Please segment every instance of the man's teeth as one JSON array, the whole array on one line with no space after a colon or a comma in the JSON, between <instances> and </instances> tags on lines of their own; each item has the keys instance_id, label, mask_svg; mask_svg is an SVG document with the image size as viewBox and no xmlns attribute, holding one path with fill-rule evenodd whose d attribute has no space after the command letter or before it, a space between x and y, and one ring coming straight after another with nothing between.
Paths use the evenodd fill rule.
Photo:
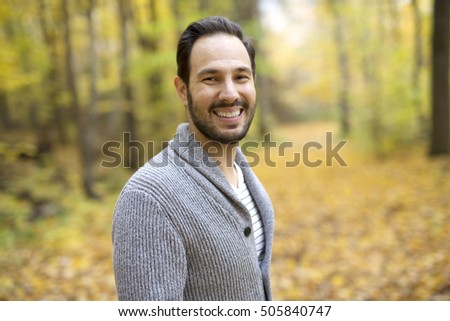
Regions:
<instances>
[{"instance_id":1,"label":"man's teeth","mask_svg":"<svg viewBox=\"0 0 450 321\"><path fill-rule=\"evenodd\" d=\"M239 116L241 112L241 110L237 110L239 111L230 112L216 111L215 110L216 115L218 115L220 117L231 118Z\"/></svg>"}]
</instances>

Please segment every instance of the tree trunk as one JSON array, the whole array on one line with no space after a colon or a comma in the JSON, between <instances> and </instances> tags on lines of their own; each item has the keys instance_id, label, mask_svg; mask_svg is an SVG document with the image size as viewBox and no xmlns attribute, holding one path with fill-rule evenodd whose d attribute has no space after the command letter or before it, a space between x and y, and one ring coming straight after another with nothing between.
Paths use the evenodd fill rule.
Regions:
<instances>
[{"instance_id":1,"label":"tree trunk","mask_svg":"<svg viewBox=\"0 0 450 321\"><path fill-rule=\"evenodd\" d=\"M83 180L83 186L85 194L90 198L98 198L97 194L94 191L92 182L94 182L88 169L90 165L91 155L92 152L89 147L88 140L89 138L86 134L87 126L80 106L78 97L74 64L73 59L73 53L71 29L71 22L68 5L68 0L62 0L62 6L63 18L65 26L64 35L65 46L66 50L65 55L67 70L67 84L71 100L71 109L77 123L78 137L77 136L79 152L81 163L81 168Z\"/></svg>"},{"instance_id":2,"label":"tree trunk","mask_svg":"<svg viewBox=\"0 0 450 321\"><path fill-rule=\"evenodd\" d=\"M418 0L412 0L411 5L412 5L414 24L414 62L413 60L411 83L413 98L413 102L416 112L416 116L418 124L418 127L421 133L425 133L425 117L424 112L422 108L422 101L421 94L422 90L421 85L421 73L423 68L424 62L424 57L422 39L422 22Z\"/></svg>"},{"instance_id":3,"label":"tree trunk","mask_svg":"<svg viewBox=\"0 0 450 321\"><path fill-rule=\"evenodd\" d=\"M94 27L93 14L95 0L89 0L87 14L89 41L89 58L90 64L89 68L90 76L90 92L89 103L86 115L85 116L85 132L82 136L85 141L83 145L85 149L84 168L84 187L89 196L94 198L98 198L98 196L94 191L94 166L95 159L93 151L94 149L96 121L95 122L96 114L96 108L98 97L97 83L98 73L97 71L98 67L96 50L95 46L96 42L96 36Z\"/></svg>"},{"instance_id":4,"label":"tree trunk","mask_svg":"<svg viewBox=\"0 0 450 321\"><path fill-rule=\"evenodd\" d=\"M364 82L365 91L365 95L364 99L370 112L368 130L376 156L381 157L383 156L382 145L382 114L380 110L382 106L379 97L379 92L381 92L381 86L377 69L379 66L383 50L381 42L379 48L377 48L378 52L375 52L375 49L371 49L369 43L374 40L375 34L372 29L367 23L363 23L363 28L359 30L358 37L358 43L360 44L361 52L361 70ZM379 7L380 3L367 3L364 10L378 9L377 22L377 39L383 39L384 29L381 24L381 20L380 16L382 13ZM378 6L378 8L374 8L373 5Z\"/></svg>"},{"instance_id":5,"label":"tree trunk","mask_svg":"<svg viewBox=\"0 0 450 321\"><path fill-rule=\"evenodd\" d=\"M159 70L154 70L151 74L149 78L149 86L151 97L151 102L155 103L159 102L162 98L162 89L161 91L162 83L162 79L161 74L163 73ZM160 36L155 31L147 41L145 46L148 51L152 53L158 53L161 47L160 42ZM160 18L156 4L156 0L150 0L149 4L150 6L150 23L156 27L160 22Z\"/></svg>"},{"instance_id":6,"label":"tree trunk","mask_svg":"<svg viewBox=\"0 0 450 321\"><path fill-rule=\"evenodd\" d=\"M447 0L435 0L434 5L434 14L432 44L432 92L431 94L432 114L430 155L450 154L450 125L449 102L449 50L450 32L449 28L450 2Z\"/></svg>"},{"instance_id":7,"label":"tree trunk","mask_svg":"<svg viewBox=\"0 0 450 321\"><path fill-rule=\"evenodd\" d=\"M157 114L161 114L161 117L156 116L151 121L151 130L155 133L154 137L158 137L158 133L160 133L165 126L164 113L160 112L161 102L163 98L162 92L163 84L162 85L163 80L161 67L157 66L151 71L148 77L148 91L149 95L148 98L149 104L153 110L158 110ZM158 11L156 0L149 0L149 23L154 31L149 35L145 36L141 35L141 46L149 55L158 55L161 45L160 41L161 37L157 32L158 26L161 22L160 14Z\"/></svg>"},{"instance_id":8,"label":"tree trunk","mask_svg":"<svg viewBox=\"0 0 450 321\"><path fill-rule=\"evenodd\" d=\"M344 135L349 135L351 126L350 123L350 107L349 98L350 76L348 53L345 46L344 32L345 26L338 6L335 0L330 0L331 10L333 14L335 23L334 32L334 36L338 54L339 81L338 98L338 104L340 112L340 124L341 130Z\"/></svg>"},{"instance_id":9,"label":"tree trunk","mask_svg":"<svg viewBox=\"0 0 450 321\"><path fill-rule=\"evenodd\" d=\"M270 112L271 108L271 100L269 96L271 91L269 81L270 81L268 77L264 75L260 75L262 76L258 76L257 80L259 91L258 96L260 97L259 102L259 116L258 131L260 136L263 137L270 131L268 116ZM261 56L264 53L260 53Z\"/></svg>"},{"instance_id":10,"label":"tree trunk","mask_svg":"<svg viewBox=\"0 0 450 321\"><path fill-rule=\"evenodd\" d=\"M148 71L146 80L147 84L146 89L147 108L152 109L151 113L153 116L149 121L147 128L151 135L156 146L158 146L159 142L164 138L160 135L164 130L168 117L172 117L172 115L167 113L164 107L163 84L163 77L164 71L162 66L158 65L153 65L151 70ZM146 27L139 31L138 37L139 45L146 56L155 57L160 54L161 44L163 36L160 31L161 17L158 6L159 2L155 0L149 0L147 3L147 8L149 15L149 20L144 22L144 27ZM148 150L147 156L151 158L153 155L154 150ZM140 156L140 162L144 159ZM142 32L145 29L149 32Z\"/></svg>"},{"instance_id":11,"label":"tree trunk","mask_svg":"<svg viewBox=\"0 0 450 321\"><path fill-rule=\"evenodd\" d=\"M179 7L181 3L182 0L171 0L171 9L173 13L174 17L174 22L176 26L175 30L178 32L184 27L186 27L182 25L182 20L183 18L182 13Z\"/></svg>"},{"instance_id":12,"label":"tree trunk","mask_svg":"<svg viewBox=\"0 0 450 321\"><path fill-rule=\"evenodd\" d=\"M6 130L10 129L11 127L11 121L10 117L9 106L6 92L4 90L0 89L0 123L2 128Z\"/></svg>"},{"instance_id":13,"label":"tree trunk","mask_svg":"<svg viewBox=\"0 0 450 321\"><path fill-rule=\"evenodd\" d=\"M48 22L45 17L45 12L50 9L45 4L45 0L39 0L39 18L44 40L48 49L48 54L50 61L52 61L46 75L45 84L48 101L52 111L52 118L47 125L46 123L44 126L55 127L58 135L57 136L60 143L65 144L68 142L67 127L66 125L67 121L61 105L58 101L59 94L62 90L58 72L58 65L57 63L59 59L58 54L56 32L55 28L50 28Z\"/></svg>"},{"instance_id":14,"label":"tree trunk","mask_svg":"<svg viewBox=\"0 0 450 321\"><path fill-rule=\"evenodd\" d=\"M121 33L120 37L121 41L120 66L120 81L121 95L125 113L125 131L129 133L131 138L137 140L138 135L137 134L136 122L134 114L135 112L135 108L133 98L133 91L129 77L129 52L128 29L128 18L130 14L130 10L129 5L126 0L118 0L119 10L119 21L121 29ZM124 148L123 158L124 162L124 167L134 170L138 169L140 165L140 159L139 150L133 147L130 140L123 140Z\"/></svg>"}]
</instances>

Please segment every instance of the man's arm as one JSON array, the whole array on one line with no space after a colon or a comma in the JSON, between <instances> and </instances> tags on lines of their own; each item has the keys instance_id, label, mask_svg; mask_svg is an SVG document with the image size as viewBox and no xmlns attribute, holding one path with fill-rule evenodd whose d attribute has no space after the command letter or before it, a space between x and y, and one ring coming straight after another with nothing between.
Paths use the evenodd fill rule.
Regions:
<instances>
[{"instance_id":1,"label":"man's arm","mask_svg":"<svg viewBox=\"0 0 450 321\"><path fill-rule=\"evenodd\" d=\"M183 300L183 293L187 275L186 258L185 252L182 242L170 221L161 211L157 203L144 193L135 191L129 191L121 194L115 208L112 234L114 250L114 272L119 300Z\"/></svg>"}]
</instances>

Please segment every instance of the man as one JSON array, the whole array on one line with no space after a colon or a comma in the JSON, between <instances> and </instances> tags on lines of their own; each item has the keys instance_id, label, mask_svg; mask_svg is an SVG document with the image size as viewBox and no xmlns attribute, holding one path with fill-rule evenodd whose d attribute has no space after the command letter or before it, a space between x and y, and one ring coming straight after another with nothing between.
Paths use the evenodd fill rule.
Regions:
<instances>
[{"instance_id":1,"label":"man","mask_svg":"<svg viewBox=\"0 0 450 321\"><path fill-rule=\"evenodd\" d=\"M174 83L178 94L188 111L188 124L180 124L176 135L166 148L135 173L122 190L116 205L113 221L114 269L119 300L272 300L269 273L273 233L273 210L266 192L250 168L239 148L239 141L245 136L253 118L256 104L255 79L255 53L251 44L243 35L240 26L223 17L210 17L190 24L179 39L177 54L178 71Z\"/></svg>"}]
</instances>

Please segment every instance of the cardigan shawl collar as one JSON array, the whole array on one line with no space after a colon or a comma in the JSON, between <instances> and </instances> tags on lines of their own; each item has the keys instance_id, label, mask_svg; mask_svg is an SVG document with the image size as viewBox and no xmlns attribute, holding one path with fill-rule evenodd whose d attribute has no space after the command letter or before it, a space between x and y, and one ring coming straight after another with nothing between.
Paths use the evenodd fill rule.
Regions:
<instances>
[{"instance_id":1,"label":"cardigan shawl collar","mask_svg":"<svg viewBox=\"0 0 450 321\"><path fill-rule=\"evenodd\" d=\"M194 138L186 124L181 124L169 146L134 173L122 190L115 207L112 234L114 249L114 272L119 300L271 300L270 269L274 223L273 210L268 196L260 182L253 173L241 151L237 150L236 161L242 170L246 184L259 210L264 225L266 240L265 254L262 262L258 261L254 239L247 231L252 225L250 213L241 202L219 167Z\"/></svg>"}]
</instances>

